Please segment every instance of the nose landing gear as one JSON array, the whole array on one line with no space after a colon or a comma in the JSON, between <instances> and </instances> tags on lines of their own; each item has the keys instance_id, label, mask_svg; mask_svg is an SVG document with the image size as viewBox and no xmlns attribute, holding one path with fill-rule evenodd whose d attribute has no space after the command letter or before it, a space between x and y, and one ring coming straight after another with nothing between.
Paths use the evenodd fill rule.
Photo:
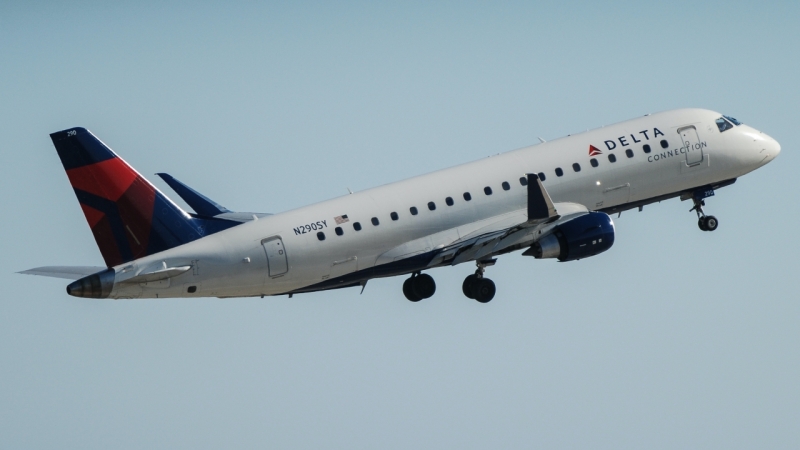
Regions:
<instances>
[{"instance_id":1,"label":"nose landing gear","mask_svg":"<svg viewBox=\"0 0 800 450\"><path fill-rule=\"evenodd\" d=\"M427 299L434 295L436 288L435 282L431 276L426 274L415 273L403 283L403 293L407 299L413 302L417 302L423 299Z\"/></svg>"},{"instance_id":2,"label":"nose landing gear","mask_svg":"<svg viewBox=\"0 0 800 450\"><path fill-rule=\"evenodd\" d=\"M474 299L482 303L487 303L492 300L496 292L496 288L493 281L483 277L486 266L494 264L495 260L488 262L476 262L478 267L475 273L466 277L462 285L462 291L467 298Z\"/></svg>"},{"instance_id":3,"label":"nose landing gear","mask_svg":"<svg viewBox=\"0 0 800 450\"><path fill-rule=\"evenodd\" d=\"M719 223L716 217L708 215L708 216L704 214L703 207L705 204L704 200L694 197L694 207L689 211L696 211L698 218L698 227L703 231L713 231L717 229Z\"/></svg>"}]
</instances>

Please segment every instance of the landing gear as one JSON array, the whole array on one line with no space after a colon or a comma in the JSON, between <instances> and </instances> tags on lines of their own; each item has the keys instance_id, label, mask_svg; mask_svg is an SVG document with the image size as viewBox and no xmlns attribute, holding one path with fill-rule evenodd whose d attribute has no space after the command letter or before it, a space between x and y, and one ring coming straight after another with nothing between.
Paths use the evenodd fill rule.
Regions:
<instances>
[{"instance_id":1,"label":"landing gear","mask_svg":"<svg viewBox=\"0 0 800 450\"><path fill-rule=\"evenodd\" d=\"M704 214L703 207L705 204L704 200L700 199L694 198L694 207L689 211L696 211L698 218L698 227L703 231L713 231L717 229L719 223L716 217L712 216L708 216Z\"/></svg>"},{"instance_id":2,"label":"landing gear","mask_svg":"<svg viewBox=\"0 0 800 450\"><path fill-rule=\"evenodd\" d=\"M434 295L436 288L435 282L431 276L426 274L415 273L403 283L403 293L407 299L413 302L417 302L423 299L429 298Z\"/></svg>"},{"instance_id":3,"label":"landing gear","mask_svg":"<svg viewBox=\"0 0 800 450\"><path fill-rule=\"evenodd\" d=\"M494 260L489 264L477 262L478 268L475 273L466 277L462 285L462 291L467 298L474 299L482 303L487 303L492 300L496 292L496 288L494 283L492 280L483 277L486 265L490 265L494 263Z\"/></svg>"},{"instance_id":4,"label":"landing gear","mask_svg":"<svg viewBox=\"0 0 800 450\"><path fill-rule=\"evenodd\" d=\"M698 227L703 231L713 231L717 229L718 225L718 220L713 216L703 216L698 221Z\"/></svg>"}]
</instances>

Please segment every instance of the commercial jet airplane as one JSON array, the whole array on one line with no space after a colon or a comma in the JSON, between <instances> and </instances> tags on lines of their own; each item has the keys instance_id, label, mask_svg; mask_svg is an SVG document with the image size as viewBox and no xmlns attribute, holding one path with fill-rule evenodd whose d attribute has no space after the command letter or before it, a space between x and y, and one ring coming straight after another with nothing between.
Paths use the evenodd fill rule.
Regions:
<instances>
[{"instance_id":1,"label":"commercial jet airplane","mask_svg":"<svg viewBox=\"0 0 800 450\"><path fill-rule=\"evenodd\" d=\"M463 281L464 296L485 303L495 296L495 284L484 275L487 267L494 265L499 255L523 249L523 255L569 261L590 257L608 250L616 239L612 214L673 198L692 201L701 231L715 231L719 220L704 213L705 200L718 189L773 160L780 152L779 142L729 116L703 109L681 109L654 114L483 159L278 214L232 212L169 175L158 174L195 212L185 212L85 128L71 128L50 135L103 257L105 267L43 267L20 272L78 280L67 286L69 296L118 299L196 297L236 297L292 294L361 286L373 278L410 275L403 285L404 297L413 302L433 296L437 285L427 272L434 268L474 262L478 269Z\"/></svg>"}]
</instances>

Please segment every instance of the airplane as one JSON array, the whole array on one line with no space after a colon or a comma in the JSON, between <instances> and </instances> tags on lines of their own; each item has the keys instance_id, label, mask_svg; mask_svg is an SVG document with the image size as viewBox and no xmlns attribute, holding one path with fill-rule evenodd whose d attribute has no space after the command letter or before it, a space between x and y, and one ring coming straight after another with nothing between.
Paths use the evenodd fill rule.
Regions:
<instances>
[{"instance_id":1,"label":"airplane","mask_svg":"<svg viewBox=\"0 0 800 450\"><path fill-rule=\"evenodd\" d=\"M692 202L701 231L716 231L719 221L704 211L707 199L742 176L770 162L782 149L775 139L731 117L705 109L680 109L653 114L535 145L277 214L232 212L168 174L157 173L195 212L184 211L85 128L70 128L50 135L106 265L93 267L45 266L19 273L74 279L65 289L70 296L101 299L276 296L352 287L363 287L373 278L407 275L402 294L413 303L433 296L437 288L430 269L474 262L477 270L462 282L463 295L485 304L494 298L497 286L485 274L501 255L520 250L523 255L566 262L591 257L611 249L616 237L612 214L675 198Z\"/></svg>"}]
</instances>

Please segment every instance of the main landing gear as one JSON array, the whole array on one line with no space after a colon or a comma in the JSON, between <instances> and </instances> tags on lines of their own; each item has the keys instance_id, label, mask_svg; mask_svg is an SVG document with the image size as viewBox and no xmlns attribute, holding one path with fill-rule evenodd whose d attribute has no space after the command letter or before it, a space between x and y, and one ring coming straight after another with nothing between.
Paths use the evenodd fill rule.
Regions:
<instances>
[{"instance_id":1,"label":"main landing gear","mask_svg":"<svg viewBox=\"0 0 800 450\"><path fill-rule=\"evenodd\" d=\"M719 223L716 217L712 216L708 216L704 214L703 207L705 204L704 200L694 197L694 207L689 211L696 211L698 218L698 227L703 231L713 231L717 229Z\"/></svg>"},{"instance_id":2,"label":"main landing gear","mask_svg":"<svg viewBox=\"0 0 800 450\"><path fill-rule=\"evenodd\" d=\"M485 261L478 261L475 274L467 276L462 285L462 289L465 296L483 303L487 303L493 299L496 291L495 285L493 281L483 276L486 267L494 264L497 260L493 259ZM403 282L403 293L408 300L414 302L429 298L434 295L437 288L432 276L417 272Z\"/></svg>"},{"instance_id":3,"label":"main landing gear","mask_svg":"<svg viewBox=\"0 0 800 450\"><path fill-rule=\"evenodd\" d=\"M423 299L427 299L434 295L436 288L435 282L431 276L417 272L405 281L403 285L403 292L407 299L413 302L417 302Z\"/></svg>"},{"instance_id":4,"label":"main landing gear","mask_svg":"<svg viewBox=\"0 0 800 450\"><path fill-rule=\"evenodd\" d=\"M478 267L475 273L466 277L462 285L462 290L465 296L469 298L474 299L482 303L487 303L492 300L496 292L496 288L493 281L483 276L486 266L494 264L495 260L487 262L476 262Z\"/></svg>"}]
</instances>

